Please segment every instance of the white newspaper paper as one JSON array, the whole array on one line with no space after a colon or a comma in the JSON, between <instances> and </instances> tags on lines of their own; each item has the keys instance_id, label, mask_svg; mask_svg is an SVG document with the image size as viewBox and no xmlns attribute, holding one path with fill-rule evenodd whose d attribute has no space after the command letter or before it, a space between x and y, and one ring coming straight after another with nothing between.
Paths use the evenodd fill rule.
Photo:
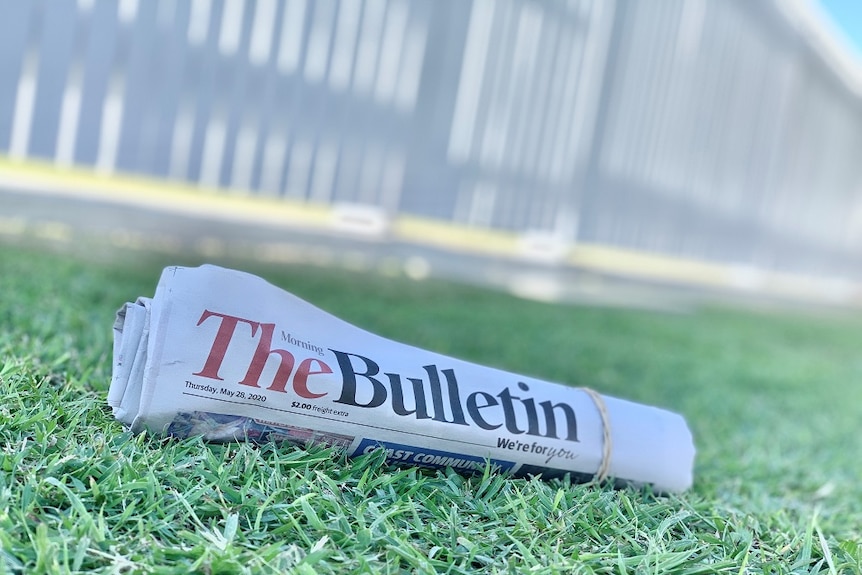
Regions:
<instances>
[{"instance_id":1,"label":"white newspaper paper","mask_svg":"<svg viewBox=\"0 0 862 575\"><path fill-rule=\"evenodd\" d=\"M284 440L299 444L318 443L344 448L352 456L383 448L390 463L451 468L466 472L484 469L488 461L501 470L520 475L559 476L569 472L575 480L591 480L604 462L616 482L653 485L657 490L675 492L691 487L694 452L692 437L683 418L671 412L610 397L594 397L586 391L477 365L388 340L357 328L250 274L207 265L198 268L166 267L153 297L126 304L118 313L114 328L114 366L108 401L116 418L138 432L144 430L181 437L200 435L211 441L256 440Z\"/></svg>"}]
</instances>

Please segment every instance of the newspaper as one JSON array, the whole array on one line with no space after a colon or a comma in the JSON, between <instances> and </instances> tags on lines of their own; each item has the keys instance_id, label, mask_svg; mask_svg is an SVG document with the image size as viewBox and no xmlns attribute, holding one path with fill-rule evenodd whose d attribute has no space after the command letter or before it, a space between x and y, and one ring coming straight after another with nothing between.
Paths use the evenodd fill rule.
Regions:
<instances>
[{"instance_id":1,"label":"newspaper","mask_svg":"<svg viewBox=\"0 0 862 575\"><path fill-rule=\"evenodd\" d=\"M143 297L119 310L114 327L114 365L108 401L116 418L138 432L145 430L180 437L199 435L210 441L286 441L302 445L312 443L340 447L353 457L383 448L388 461L399 464L450 468L466 472L485 470L487 464L514 475L553 477L569 474L580 481L609 477L620 483L651 484L659 491L678 492L691 487L694 452L693 440L683 417L668 411L470 363L379 337L345 322L255 276L210 265L194 268L166 267L152 299Z\"/></svg>"}]
</instances>

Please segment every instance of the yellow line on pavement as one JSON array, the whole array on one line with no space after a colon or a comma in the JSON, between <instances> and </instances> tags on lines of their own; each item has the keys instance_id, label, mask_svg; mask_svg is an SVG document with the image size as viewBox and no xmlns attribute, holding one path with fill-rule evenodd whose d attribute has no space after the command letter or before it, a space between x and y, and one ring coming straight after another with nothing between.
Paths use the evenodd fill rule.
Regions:
<instances>
[{"instance_id":1,"label":"yellow line on pavement","mask_svg":"<svg viewBox=\"0 0 862 575\"><path fill-rule=\"evenodd\" d=\"M731 269L727 266L695 260L690 260L657 254L624 249L596 244L580 244L571 249L568 259L568 263L575 266L602 272L646 279L670 281L708 286L727 286L731 279Z\"/></svg>"},{"instance_id":2,"label":"yellow line on pavement","mask_svg":"<svg viewBox=\"0 0 862 575\"><path fill-rule=\"evenodd\" d=\"M403 215L395 219L392 225L392 233L397 238L419 244L490 255L513 256L517 254L518 237L514 234L500 231L472 228L466 226L413 216Z\"/></svg>"},{"instance_id":3,"label":"yellow line on pavement","mask_svg":"<svg viewBox=\"0 0 862 575\"><path fill-rule=\"evenodd\" d=\"M32 192L102 200L192 215L207 215L222 219L310 228L328 227L331 221L331 210L327 207L310 205L294 201L256 196L252 197L246 193L198 187L183 183L127 174L102 175L80 168L61 168L46 162L12 160L0 157L0 181Z\"/></svg>"},{"instance_id":4,"label":"yellow line on pavement","mask_svg":"<svg viewBox=\"0 0 862 575\"><path fill-rule=\"evenodd\" d=\"M0 156L0 183L46 195L61 195L101 200L198 216L207 216L225 220L277 225L309 230L335 231L336 213L332 206L265 197L241 191L198 187L186 183L128 174L101 175L85 168L60 168L48 162L11 160ZM750 271L735 266L682 258L598 244L577 244L570 248L561 264L585 270L638 279L734 290L750 290L758 293L809 299L828 299L827 291L858 302L862 301L862 285L763 270L754 270L753 279L745 276ZM512 232L474 228L456 223L409 215L398 215L389 220L388 237L407 242L461 252L509 258L526 258L522 237ZM20 234L25 226L24 222L8 218L0 221L0 233ZM283 246L272 246L272 258L286 260L295 259L296 255ZM43 234L62 238L68 235L66 230L44 228L37 230Z\"/></svg>"}]
</instances>

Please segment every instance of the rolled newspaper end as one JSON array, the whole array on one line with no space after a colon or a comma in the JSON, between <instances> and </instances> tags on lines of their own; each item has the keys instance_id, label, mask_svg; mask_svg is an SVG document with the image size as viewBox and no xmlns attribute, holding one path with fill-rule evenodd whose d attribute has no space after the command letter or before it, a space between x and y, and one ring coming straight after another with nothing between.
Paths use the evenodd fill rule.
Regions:
<instances>
[{"instance_id":1,"label":"rolled newspaper end","mask_svg":"<svg viewBox=\"0 0 862 575\"><path fill-rule=\"evenodd\" d=\"M388 462L468 471L483 470L488 463L517 475L570 476L581 481L611 477L619 483L650 484L659 491L676 492L690 488L695 449L685 420L679 414L599 394L589 389L565 386L470 363L382 338L349 324L252 275L205 264L199 268L168 267L163 272L154 297L126 304L118 313L114 328L114 366L108 401L116 418L138 432L143 430L183 437L198 434L211 441L288 441L304 445L311 442L344 448L351 457L384 448Z\"/></svg>"}]
</instances>

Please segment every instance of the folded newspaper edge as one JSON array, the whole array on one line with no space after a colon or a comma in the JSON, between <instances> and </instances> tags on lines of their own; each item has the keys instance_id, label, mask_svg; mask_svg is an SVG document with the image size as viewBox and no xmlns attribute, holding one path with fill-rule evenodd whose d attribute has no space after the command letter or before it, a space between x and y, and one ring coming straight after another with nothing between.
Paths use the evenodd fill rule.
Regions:
<instances>
[{"instance_id":1,"label":"folded newspaper edge","mask_svg":"<svg viewBox=\"0 0 862 575\"><path fill-rule=\"evenodd\" d=\"M658 491L677 492L690 488L695 450L689 429L680 415L664 410L470 363L379 337L339 319L253 275L209 265L194 268L170 267L164 269L153 299L143 297L120 308L114 325L113 374L107 400L116 418L136 432L145 430L180 437L199 435L210 441L286 441L301 445L313 443L344 448L352 457L383 448L389 462L430 467L450 467L461 472L480 471L488 464L520 476L539 475L548 478L570 474L578 482L613 477L618 483L654 486Z\"/></svg>"}]
</instances>

